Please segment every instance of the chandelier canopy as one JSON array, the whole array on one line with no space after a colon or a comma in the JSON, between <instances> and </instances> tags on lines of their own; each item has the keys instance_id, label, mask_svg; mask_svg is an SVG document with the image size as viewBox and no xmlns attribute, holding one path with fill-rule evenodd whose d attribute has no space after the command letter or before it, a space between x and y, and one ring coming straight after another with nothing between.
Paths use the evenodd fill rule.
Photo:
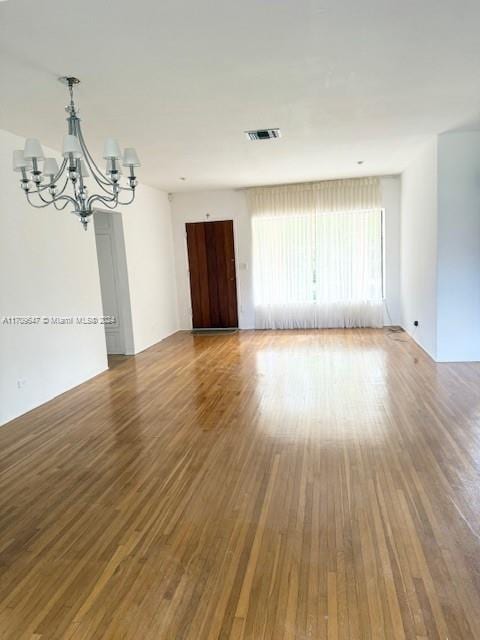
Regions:
<instances>
[{"instance_id":1,"label":"chandelier canopy","mask_svg":"<svg viewBox=\"0 0 480 640\"><path fill-rule=\"evenodd\" d=\"M118 142L111 138L106 138L103 155L106 165L105 173L101 171L87 148L83 135L73 95L73 87L81 81L73 77L63 77L59 80L68 86L70 101L67 107L67 133L64 138L62 151L63 159L59 168L56 158L45 157L42 147L38 139L30 138L26 140L24 150L16 150L13 154L13 169L21 174L20 184L29 203L36 208L44 208L52 204L58 210L63 210L70 204L85 229L96 206L113 209L120 205L127 205L133 203L137 182L135 170L141 164L134 148L124 148L123 157ZM87 181L92 177L99 189L98 193L89 195ZM122 166L128 170L128 184L122 184ZM126 201L121 200L122 195L126 196Z\"/></svg>"}]
</instances>

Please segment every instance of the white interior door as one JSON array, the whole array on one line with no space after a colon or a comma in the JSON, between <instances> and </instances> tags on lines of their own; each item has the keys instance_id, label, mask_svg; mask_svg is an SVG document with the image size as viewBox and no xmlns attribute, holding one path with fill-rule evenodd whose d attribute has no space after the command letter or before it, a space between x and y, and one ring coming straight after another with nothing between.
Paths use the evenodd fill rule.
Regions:
<instances>
[{"instance_id":1,"label":"white interior door","mask_svg":"<svg viewBox=\"0 0 480 640\"><path fill-rule=\"evenodd\" d=\"M124 256L120 255L124 247L116 232L115 225L122 222L117 214L95 212L94 218L95 222L95 231L97 254L104 316L114 317L114 322L110 324L105 324L107 354L124 354L132 352L127 340L129 313L129 299L125 300L125 290L128 297L128 285L126 272L123 268Z\"/></svg>"}]
</instances>

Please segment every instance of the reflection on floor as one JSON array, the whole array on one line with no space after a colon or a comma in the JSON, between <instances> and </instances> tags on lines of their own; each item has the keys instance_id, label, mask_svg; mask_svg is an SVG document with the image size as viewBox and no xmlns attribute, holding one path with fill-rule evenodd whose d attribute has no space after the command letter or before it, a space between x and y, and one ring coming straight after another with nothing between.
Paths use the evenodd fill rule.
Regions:
<instances>
[{"instance_id":1,"label":"reflection on floor","mask_svg":"<svg viewBox=\"0 0 480 640\"><path fill-rule=\"evenodd\" d=\"M118 366L123 363L127 360L133 357L134 356L121 355L113 354L109 354L108 357L108 365L109 369L112 369Z\"/></svg>"},{"instance_id":2,"label":"reflection on floor","mask_svg":"<svg viewBox=\"0 0 480 640\"><path fill-rule=\"evenodd\" d=\"M133 358L117 361L109 371L0 429L0 638L66 639L201 640L209 638L379 640L434 638L455 640L480 639L480 364L435 365L408 337L399 342L381 330L241 332L232 335L202 336L180 333Z\"/></svg>"}]
</instances>

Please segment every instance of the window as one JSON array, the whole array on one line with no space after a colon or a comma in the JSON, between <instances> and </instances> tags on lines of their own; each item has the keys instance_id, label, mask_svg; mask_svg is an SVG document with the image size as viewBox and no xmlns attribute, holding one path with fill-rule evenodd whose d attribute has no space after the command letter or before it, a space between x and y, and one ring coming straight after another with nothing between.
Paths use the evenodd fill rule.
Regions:
<instances>
[{"instance_id":1,"label":"window","mask_svg":"<svg viewBox=\"0 0 480 640\"><path fill-rule=\"evenodd\" d=\"M252 221L253 245L253 277L255 305L259 327L284 328L334 326L378 326L382 324L383 270L382 209L344 212L271 215L253 216Z\"/></svg>"}]
</instances>

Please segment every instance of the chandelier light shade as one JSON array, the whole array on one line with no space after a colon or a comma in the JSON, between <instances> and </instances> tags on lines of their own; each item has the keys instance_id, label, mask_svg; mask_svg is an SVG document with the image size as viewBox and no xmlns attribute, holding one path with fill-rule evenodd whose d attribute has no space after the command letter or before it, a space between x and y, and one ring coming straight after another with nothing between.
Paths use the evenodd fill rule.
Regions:
<instances>
[{"instance_id":1,"label":"chandelier light shade","mask_svg":"<svg viewBox=\"0 0 480 640\"><path fill-rule=\"evenodd\" d=\"M77 136L68 134L64 137L63 146L63 157L67 159L71 153L75 159L81 158L82 152L79 140Z\"/></svg>"},{"instance_id":2,"label":"chandelier light shade","mask_svg":"<svg viewBox=\"0 0 480 640\"><path fill-rule=\"evenodd\" d=\"M39 140L32 138L28 138L25 143L24 154L25 159L30 160L42 160L44 157L43 151Z\"/></svg>"},{"instance_id":3,"label":"chandelier light shade","mask_svg":"<svg viewBox=\"0 0 480 640\"><path fill-rule=\"evenodd\" d=\"M55 158L45 157L39 139L27 138L24 149L13 151L13 170L21 174L20 183L29 203L36 208L43 208L52 205L58 210L63 210L70 204L78 217L86 230L88 222L96 207L105 207L113 209L119 205L124 206L132 203L135 197L135 189L137 185L136 168L140 166L139 158L134 148L125 148L123 156L118 142L112 138L107 138L104 145L105 172L101 171L87 148L83 135L78 114L73 95L73 88L80 81L73 77L63 77L59 79L68 86L70 101L67 107L67 132L63 140L62 152L63 160L60 167ZM98 192L90 195L85 179L92 178L92 183L98 188ZM128 169L127 184L122 184L122 165ZM125 194L127 199L121 200Z\"/></svg>"},{"instance_id":4,"label":"chandelier light shade","mask_svg":"<svg viewBox=\"0 0 480 640\"><path fill-rule=\"evenodd\" d=\"M45 158L44 164L43 167L43 175L50 177L56 176L59 171L58 163L57 162L55 158Z\"/></svg>"},{"instance_id":5,"label":"chandelier light shade","mask_svg":"<svg viewBox=\"0 0 480 640\"><path fill-rule=\"evenodd\" d=\"M13 154L13 167L14 171L18 172L24 169L29 169L32 167L32 163L26 159L23 150L16 150Z\"/></svg>"},{"instance_id":6,"label":"chandelier light shade","mask_svg":"<svg viewBox=\"0 0 480 640\"><path fill-rule=\"evenodd\" d=\"M104 159L108 159L110 158L117 159L121 159L121 154L120 147L117 141L111 138L107 138L105 142L104 149Z\"/></svg>"},{"instance_id":7,"label":"chandelier light shade","mask_svg":"<svg viewBox=\"0 0 480 640\"><path fill-rule=\"evenodd\" d=\"M125 148L123 158L123 166L127 167L129 166L133 166L137 167L141 165L137 154L134 148Z\"/></svg>"}]
</instances>

